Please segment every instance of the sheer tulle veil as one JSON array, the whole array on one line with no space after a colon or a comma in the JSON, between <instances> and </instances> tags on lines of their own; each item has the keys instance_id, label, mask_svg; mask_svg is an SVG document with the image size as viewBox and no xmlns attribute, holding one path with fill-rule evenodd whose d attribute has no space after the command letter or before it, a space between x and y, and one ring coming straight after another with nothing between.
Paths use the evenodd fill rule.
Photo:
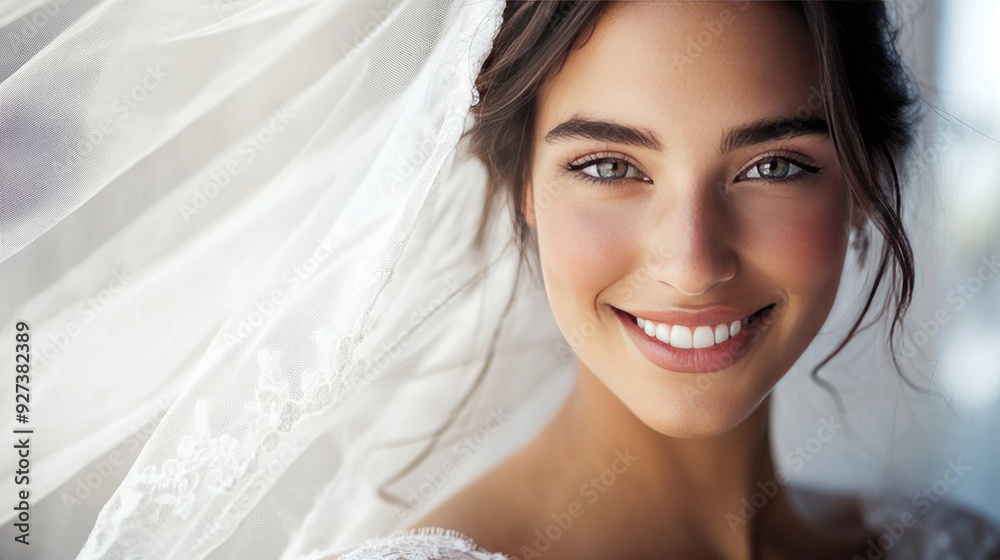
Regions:
<instances>
[{"instance_id":1,"label":"sheer tulle veil","mask_svg":"<svg viewBox=\"0 0 1000 560\"><path fill-rule=\"evenodd\" d=\"M0 462L0 496L30 491L32 533L63 532L67 544L38 544L54 557L105 558L289 558L400 528L529 439L561 403L574 381L573 343L556 327L540 284L519 262L507 208L498 208L482 248L472 244L485 200L485 172L459 141L478 97L473 85L500 23L504 3L484 0L117 0L0 2L0 193L0 278L8 296L0 305L0 362L13 364L16 333L30 334L30 406L25 423L14 419L15 394L5 389L0 396L5 431L30 428L30 484L15 483L16 462ZM854 298L872 279L851 250L834 310L821 333L774 393L775 455L794 481L809 477L835 487L879 486L900 459L884 453L884 434L861 427L884 424L903 389L882 346L886 330L877 324L821 373L834 380L846 407L845 435L822 452L833 459L800 471L780 459L836 413L830 393L810 380L809 372L843 337L859 309ZM15 523L19 512L6 508L0 522Z\"/></svg>"}]
</instances>

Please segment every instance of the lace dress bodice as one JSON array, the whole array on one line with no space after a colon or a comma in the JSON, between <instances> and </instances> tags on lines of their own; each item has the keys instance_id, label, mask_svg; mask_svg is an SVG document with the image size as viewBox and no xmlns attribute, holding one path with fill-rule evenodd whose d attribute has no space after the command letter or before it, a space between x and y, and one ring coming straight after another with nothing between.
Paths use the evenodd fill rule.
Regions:
<instances>
[{"instance_id":1,"label":"lace dress bodice","mask_svg":"<svg viewBox=\"0 0 1000 560\"><path fill-rule=\"evenodd\" d=\"M486 551L480 547L471 539L460 532L436 527L423 527L395 533L389 536L370 539L358 546L335 552L315 552L305 560L486 560L514 560L503 554Z\"/></svg>"}]
</instances>

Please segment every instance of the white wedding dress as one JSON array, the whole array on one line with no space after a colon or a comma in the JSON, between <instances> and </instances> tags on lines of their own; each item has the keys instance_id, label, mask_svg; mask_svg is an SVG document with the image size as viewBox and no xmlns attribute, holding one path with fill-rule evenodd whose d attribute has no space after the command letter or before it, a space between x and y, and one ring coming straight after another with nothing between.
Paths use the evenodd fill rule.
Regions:
<instances>
[{"instance_id":1,"label":"white wedding dress","mask_svg":"<svg viewBox=\"0 0 1000 560\"><path fill-rule=\"evenodd\" d=\"M911 500L901 495L894 498L881 497L877 503L866 504L865 526L878 533L877 539L868 543L867 558L885 560L987 560L1000 558L1000 530L975 513L946 501L937 502L922 515L915 513L903 523L899 514ZM504 554L485 550L463 533L438 527L418 527L367 540L360 544L334 551L316 551L303 560L516 560Z\"/></svg>"}]
</instances>

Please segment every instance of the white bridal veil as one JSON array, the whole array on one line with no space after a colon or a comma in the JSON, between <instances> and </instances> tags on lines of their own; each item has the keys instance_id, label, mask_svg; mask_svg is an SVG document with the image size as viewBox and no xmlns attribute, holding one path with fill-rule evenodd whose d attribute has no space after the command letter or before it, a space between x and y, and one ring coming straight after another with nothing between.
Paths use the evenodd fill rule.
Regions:
<instances>
[{"instance_id":1,"label":"white bridal veil","mask_svg":"<svg viewBox=\"0 0 1000 560\"><path fill-rule=\"evenodd\" d=\"M561 403L573 381L573 351L551 316L541 285L519 267L506 210L499 211L481 252L472 243L485 197L483 168L457 145L478 95L472 85L499 25L503 2L479 0L0 0L0 282L0 360L6 369L21 354L31 353L23 388L0 392L4 432L27 440L29 481L14 476L24 465L6 445L0 468L0 494L5 504L25 490L28 508L4 508L0 523L30 527L30 546L5 538L0 550L37 558L288 558L398 529L530 438ZM777 394L777 460L819 427L833 409L828 394L810 384L807 373L846 332L867 272L855 270L852 254L834 314ZM889 404L901 390L887 362L869 361L863 377L850 364L882 356L878 327L824 374L837 376L855 429L894 415ZM837 485L885 479L884 441L855 432L842 463L824 461ZM20 392L31 395L21 418L13 414Z\"/></svg>"}]
</instances>

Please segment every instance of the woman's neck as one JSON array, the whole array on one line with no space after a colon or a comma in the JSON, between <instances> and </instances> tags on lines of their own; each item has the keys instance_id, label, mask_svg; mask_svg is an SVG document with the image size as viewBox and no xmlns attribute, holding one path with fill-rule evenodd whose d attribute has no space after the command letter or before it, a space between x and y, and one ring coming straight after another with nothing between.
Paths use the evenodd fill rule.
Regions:
<instances>
[{"instance_id":1,"label":"woman's neck","mask_svg":"<svg viewBox=\"0 0 1000 560\"><path fill-rule=\"evenodd\" d=\"M558 413L536 438L482 479L421 520L414 526L438 526L462 530L485 548L527 560L544 556L545 560L627 558L638 560L667 558L745 560L760 558L849 558L864 546L863 535L853 535L848 541L819 532L803 520L789 502L785 488L778 483L771 457L768 430L769 400L765 400L753 413L731 431L711 438L685 439L666 437L645 425L597 378L581 366L577 384Z\"/></svg>"},{"instance_id":2,"label":"woman's neck","mask_svg":"<svg viewBox=\"0 0 1000 560\"><path fill-rule=\"evenodd\" d=\"M769 509L766 501L784 498L776 483L770 456L768 433L769 404L766 400L745 420L727 433L708 438L682 439L665 436L644 425L600 380L581 365L577 383L566 403L539 441L560 464L560 479L566 482L565 493L574 490L582 499L580 505L592 508L578 518L590 517L589 521L604 528L599 534L628 534L637 527L670 527L683 529L677 533L662 530L664 545L679 546L679 551L713 550L716 556L728 558L750 558L756 517L763 509ZM755 499L760 508L749 502L755 494L763 493L767 500ZM620 525L622 532L615 531L609 525Z\"/></svg>"}]
</instances>

